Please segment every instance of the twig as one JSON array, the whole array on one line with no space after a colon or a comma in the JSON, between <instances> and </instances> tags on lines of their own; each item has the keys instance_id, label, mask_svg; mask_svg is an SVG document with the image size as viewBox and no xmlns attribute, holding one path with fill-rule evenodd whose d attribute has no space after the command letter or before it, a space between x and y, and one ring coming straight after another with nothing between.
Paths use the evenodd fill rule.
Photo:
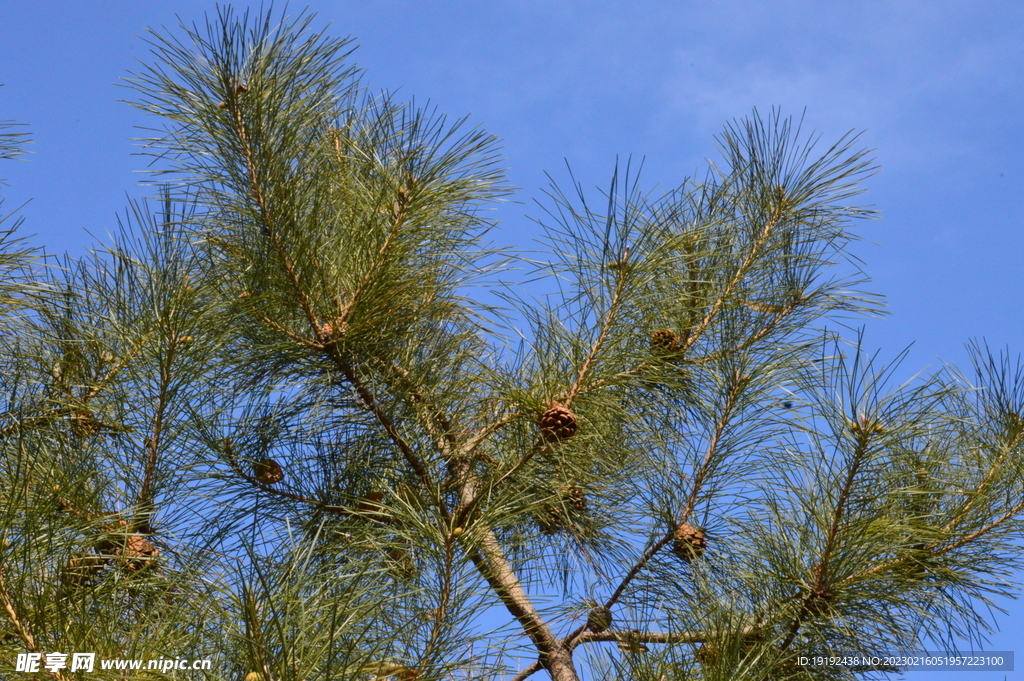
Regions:
<instances>
[{"instance_id":1,"label":"twig","mask_svg":"<svg viewBox=\"0 0 1024 681\"><path fill-rule=\"evenodd\" d=\"M699 338L707 329L728 298L739 284L748 269L752 264L772 232L779 223L781 216L781 208L776 208L771 217L766 223L759 237L724 289L717 298L711 308L697 326L689 331L685 343L684 351L694 345Z\"/></svg>"},{"instance_id":2,"label":"twig","mask_svg":"<svg viewBox=\"0 0 1024 681\"><path fill-rule=\"evenodd\" d=\"M516 674L510 681L523 681L544 668L541 662L538 660Z\"/></svg>"},{"instance_id":3,"label":"twig","mask_svg":"<svg viewBox=\"0 0 1024 681\"><path fill-rule=\"evenodd\" d=\"M834 551L846 510L846 506L853 488L856 477L867 453L870 433L867 429L862 429L855 448L852 461L839 495L825 542L818 562L815 567L814 582L794 620L786 637L780 645L780 650L785 651L795 639L804 620L810 614L812 602L824 591L824 582Z\"/></svg>"},{"instance_id":4,"label":"twig","mask_svg":"<svg viewBox=\"0 0 1024 681\"><path fill-rule=\"evenodd\" d=\"M364 404L379 422L392 441L399 449L405 459L428 489L435 489L431 476L428 470L398 430L397 426L381 406L372 392L362 381L351 364L337 352L332 352L331 357L336 365L355 390Z\"/></svg>"},{"instance_id":5,"label":"twig","mask_svg":"<svg viewBox=\"0 0 1024 681\"><path fill-rule=\"evenodd\" d=\"M570 406L582 389L585 379L597 360L598 355L611 328L612 323L618 310L626 274L620 273L616 280L615 288L607 311L602 322L602 326L597 338L594 342L586 359L581 366L573 384L565 396L564 402L566 406Z\"/></svg>"},{"instance_id":6,"label":"twig","mask_svg":"<svg viewBox=\"0 0 1024 681\"><path fill-rule=\"evenodd\" d=\"M0 566L0 598L9 620L26 647L34 653L40 654L42 667L46 667L47 662L46 655L41 651L26 624L22 623L15 609L6 584L4 566ZM66 677L61 674L59 670L51 671L44 672L61 681L67 681Z\"/></svg>"},{"instance_id":7,"label":"twig","mask_svg":"<svg viewBox=\"0 0 1024 681\"><path fill-rule=\"evenodd\" d=\"M577 645L600 642L626 642L672 644L687 643L702 643L714 638L715 634L708 632L646 632L630 631L626 632L609 630L600 633L588 631L579 636L576 641ZM758 635L760 630L755 626L748 626L741 629L738 633L740 637L750 637Z\"/></svg>"}]
</instances>

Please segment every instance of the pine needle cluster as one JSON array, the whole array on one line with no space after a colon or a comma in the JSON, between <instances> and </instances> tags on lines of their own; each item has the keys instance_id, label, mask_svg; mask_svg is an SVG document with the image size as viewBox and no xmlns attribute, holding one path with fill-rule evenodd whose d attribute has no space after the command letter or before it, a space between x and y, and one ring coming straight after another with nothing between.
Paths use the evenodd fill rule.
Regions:
<instances>
[{"instance_id":1,"label":"pine needle cluster","mask_svg":"<svg viewBox=\"0 0 1024 681\"><path fill-rule=\"evenodd\" d=\"M1008 355L973 344L974 375L948 368L898 384L897 365L868 354L848 320L882 311L849 251L854 223L874 213L853 203L873 165L852 134L828 146L776 111L730 122L717 140L722 162L671 191L646 190L627 165L597 197L552 186L543 205L544 256L529 258L489 245L487 209L507 193L495 136L432 110L366 90L350 61L351 43L313 30L313 16L241 15L225 8L204 25L151 35L152 59L130 79L135 105L161 121L145 143L165 175L158 199L132 205L113 244L84 259L49 268L7 229L0 244L0 476L0 660L7 665L19 652L91 651L101 658L213 658L213 672L179 672L179 678L261 681L503 679L610 680L874 678L886 670L801 667L798 656L912 650L927 642L978 641L990 624L978 608L1014 591L1024 508L1024 372ZM0 157L15 156L20 138L0 130ZM521 293L539 286L550 294L538 300Z\"/></svg>"}]
</instances>

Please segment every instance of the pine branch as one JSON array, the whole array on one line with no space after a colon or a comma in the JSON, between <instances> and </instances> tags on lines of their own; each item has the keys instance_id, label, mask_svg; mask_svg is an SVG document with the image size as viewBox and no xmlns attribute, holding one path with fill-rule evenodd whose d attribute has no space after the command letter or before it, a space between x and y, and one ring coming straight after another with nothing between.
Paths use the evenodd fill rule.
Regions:
<instances>
[{"instance_id":1,"label":"pine branch","mask_svg":"<svg viewBox=\"0 0 1024 681\"><path fill-rule=\"evenodd\" d=\"M45 667L47 663L47 657L38 646L27 625L18 615L11 598L6 582L6 566L0 564L0 601L3 605L8 618L18 635L29 650L41 655L41 666ZM66 677L58 671L45 670L46 673L59 681L67 681Z\"/></svg>"},{"instance_id":2,"label":"pine branch","mask_svg":"<svg viewBox=\"0 0 1024 681\"><path fill-rule=\"evenodd\" d=\"M696 503L707 477L711 473L719 444L731 417L744 383L741 379L731 386L721 415L716 424L715 430L708 445L701 465L694 477L692 487L678 524L686 523L696 506ZM638 576L654 556L664 548L674 538L676 527L671 527L661 538L649 547L631 567L611 595L604 603L604 607L610 608L619 600L633 580ZM585 624L566 637L570 644L586 630Z\"/></svg>"},{"instance_id":3,"label":"pine branch","mask_svg":"<svg viewBox=\"0 0 1024 681\"><path fill-rule=\"evenodd\" d=\"M410 201L408 190L399 191L399 198L395 203L391 225L388 234L363 277L360 283L339 312L338 320L339 328L343 328L349 318L364 290L369 286L378 270L383 265L385 258L393 243L397 239L400 229L405 221Z\"/></svg>"},{"instance_id":4,"label":"pine branch","mask_svg":"<svg viewBox=\"0 0 1024 681\"><path fill-rule=\"evenodd\" d=\"M608 309L604 316L598 336L595 340L571 387L565 395L560 397L557 401L563 402L567 407L571 407L573 401L580 392L589 373L597 362L597 358L610 331L617 314L623 291L626 275L624 266L616 278L616 283Z\"/></svg>"},{"instance_id":5,"label":"pine branch","mask_svg":"<svg viewBox=\"0 0 1024 681\"><path fill-rule=\"evenodd\" d=\"M81 395L75 398L79 405L86 406L102 392L113 380L116 376L143 348L150 338L147 336L129 353L125 357L119 358L107 372L103 378ZM66 405L51 409L43 413L25 418L0 429L0 440L20 431L26 426L30 427L64 416L78 416L77 405ZM117 426L107 426L113 428ZM107 424L98 424L102 426Z\"/></svg>"},{"instance_id":6,"label":"pine branch","mask_svg":"<svg viewBox=\"0 0 1024 681\"><path fill-rule=\"evenodd\" d=\"M365 406L376 419L392 441L396 445L406 461L421 480L428 490L436 489L429 471L399 431L395 423L380 405L373 393L360 378L354 366L350 363L332 346L331 358L350 384L356 391Z\"/></svg>"},{"instance_id":7,"label":"pine branch","mask_svg":"<svg viewBox=\"0 0 1024 681\"><path fill-rule=\"evenodd\" d=\"M553 678L560 681L576 681L575 673L571 665L571 652L553 633L526 593L506 556L493 530L482 522L473 525L475 536L479 537L479 550L468 549L471 561L510 613L519 623L536 648L545 668L552 670ZM469 519L469 510L476 505L480 492L479 481L466 459L460 459L450 462L452 477L461 482L460 489L459 518Z\"/></svg>"},{"instance_id":8,"label":"pine branch","mask_svg":"<svg viewBox=\"0 0 1024 681\"><path fill-rule=\"evenodd\" d=\"M133 531L144 531L148 533L151 529L151 520L155 509L151 509L153 493L152 489L161 437L163 432L165 413L169 405L169 393L173 379L171 371L178 342L177 335L172 333L170 342L160 364L159 372L157 404L151 431L144 445L147 457L142 484L136 499L136 517L129 523Z\"/></svg>"},{"instance_id":9,"label":"pine branch","mask_svg":"<svg viewBox=\"0 0 1024 681\"><path fill-rule=\"evenodd\" d=\"M264 193L264 189L249 141L238 100L234 97L231 101L236 132L241 143L244 159L248 173L251 195L257 206L261 217L264 234L270 237L274 247L280 257L294 294L296 295L312 329L319 335L322 327L303 286L298 272L282 240Z\"/></svg>"},{"instance_id":10,"label":"pine branch","mask_svg":"<svg viewBox=\"0 0 1024 681\"><path fill-rule=\"evenodd\" d=\"M471 456L479 446L495 433L521 415L519 411L512 411L489 423L482 427L470 437L465 442L459 449L456 455L459 458L467 458Z\"/></svg>"},{"instance_id":11,"label":"pine branch","mask_svg":"<svg viewBox=\"0 0 1024 681\"><path fill-rule=\"evenodd\" d=\"M523 681L538 672L544 669L544 665L538 660L516 674L510 681Z\"/></svg>"},{"instance_id":12,"label":"pine branch","mask_svg":"<svg viewBox=\"0 0 1024 681\"><path fill-rule=\"evenodd\" d=\"M264 483L254 476L245 471L234 456L233 447L229 441L225 440L223 451L228 462L234 472L252 486L262 491L284 499L297 502L313 507L319 511L327 512L337 516L346 517L354 517L358 515L349 512L346 508L324 503L318 500L277 488L269 484Z\"/></svg>"},{"instance_id":13,"label":"pine branch","mask_svg":"<svg viewBox=\"0 0 1024 681\"><path fill-rule=\"evenodd\" d=\"M949 532L953 530L967 518L977 499L982 498L1004 464L1008 455L1024 441L1024 429L1017 433L992 465L982 481L976 487L974 492L964 505L943 529L943 532Z\"/></svg>"},{"instance_id":14,"label":"pine branch","mask_svg":"<svg viewBox=\"0 0 1024 681\"><path fill-rule=\"evenodd\" d=\"M712 632L667 632L619 631L610 630L602 632L584 631L575 641L573 647L584 644L602 642L632 643L683 644L702 643L713 640L716 635ZM737 635L742 638L749 638L759 636L762 630L755 626L748 626L741 629Z\"/></svg>"},{"instance_id":15,"label":"pine branch","mask_svg":"<svg viewBox=\"0 0 1024 681\"><path fill-rule=\"evenodd\" d=\"M312 349L319 350L325 349L325 344L322 342L312 342L300 336L289 330L265 315L256 311L252 308L253 314L268 326L276 331L281 333L302 346Z\"/></svg>"},{"instance_id":16,"label":"pine branch","mask_svg":"<svg viewBox=\"0 0 1024 681\"><path fill-rule=\"evenodd\" d=\"M451 418L422 387L414 384L409 378L410 372L402 367L396 362L392 362L390 366L391 373L397 377L402 382L412 395L412 400L415 405L422 405L427 409L423 423L424 427L436 443L445 458L450 458L460 450L456 437L456 428Z\"/></svg>"},{"instance_id":17,"label":"pine branch","mask_svg":"<svg viewBox=\"0 0 1024 681\"><path fill-rule=\"evenodd\" d=\"M853 489L856 478L869 452L869 442L873 432L865 417L860 424L855 422L857 439L851 462L837 500L832 519L819 559L814 569L814 583L806 595L786 637L780 645L780 650L785 651L794 641L805 619L813 613L815 602L819 600L829 600L834 590L824 584L828 572L830 563L837 548L838 538L845 517L846 507Z\"/></svg>"},{"instance_id":18,"label":"pine branch","mask_svg":"<svg viewBox=\"0 0 1024 681\"><path fill-rule=\"evenodd\" d=\"M780 222L782 211L781 206L776 206L770 218L765 224L759 237L722 291L698 325L690 330L684 342L683 351L695 345L697 341L707 330L718 313L726 303L745 276L748 270L753 264L768 241L769 237Z\"/></svg>"},{"instance_id":19,"label":"pine branch","mask_svg":"<svg viewBox=\"0 0 1024 681\"><path fill-rule=\"evenodd\" d=\"M456 543L455 537L449 534L445 539L445 562L441 572L441 584L439 596L439 603L433 614L431 630L422 654L416 668L426 668L431 665L434 649L438 644L444 633L444 624L447 618L449 605L453 594L454 586L454 573Z\"/></svg>"}]
</instances>

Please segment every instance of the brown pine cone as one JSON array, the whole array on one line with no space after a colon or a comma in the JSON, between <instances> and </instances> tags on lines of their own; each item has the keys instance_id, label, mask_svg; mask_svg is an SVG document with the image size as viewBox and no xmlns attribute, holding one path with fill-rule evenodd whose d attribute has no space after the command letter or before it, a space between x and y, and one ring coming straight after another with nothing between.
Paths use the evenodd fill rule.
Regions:
<instances>
[{"instance_id":1,"label":"brown pine cone","mask_svg":"<svg viewBox=\"0 0 1024 681\"><path fill-rule=\"evenodd\" d=\"M611 611L608 607L601 605L597 605L589 610L587 620L587 628L596 633L604 632L610 628L613 621L613 617Z\"/></svg>"},{"instance_id":2,"label":"brown pine cone","mask_svg":"<svg viewBox=\"0 0 1024 681\"><path fill-rule=\"evenodd\" d=\"M547 506L542 514L537 519L538 527L542 534L550 536L556 534L565 528L565 522L562 511L558 506Z\"/></svg>"},{"instance_id":3,"label":"brown pine cone","mask_svg":"<svg viewBox=\"0 0 1024 681\"><path fill-rule=\"evenodd\" d=\"M384 493L379 490L372 490L364 497L359 500L356 505L355 510L360 516L369 520L386 524L392 522L392 519L385 508L380 503L384 498Z\"/></svg>"},{"instance_id":4,"label":"brown pine cone","mask_svg":"<svg viewBox=\"0 0 1024 681\"><path fill-rule=\"evenodd\" d=\"M580 511L586 510L587 504L587 499L584 491L572 485L563 485L559 490L559 496L567 505L573 509Z\"/></svg>"},{"instance_id":5,"label":"brown pine cone","mask_svg":"<svg viewBox=\"0 0 1024 681\"><path fill-rule=\"evenodd\" d=\"M689 562L702 556L707 544L705 533L700 529L690 525L683 523L675 529L671 551L681 560Z\"/></svg>"},{"instance_id":6,"label":"brown pine cone","mask_svg":"<svg viewBox=\"0 0 1024 681\"><path fill-rule=\"evenodd\" d=\"M678 334L671 329L666 328L655 331L651 334L650 341L650 351L656 356L665 356L670 355L678 351L680 340Z\"/></svg>"},{"instance_id":7,"label":"brown pine cone","mask_svg":"<svg viewBox=\"0 0 1024 681\"><path fill-rule=\"evenodd\" d=\"M265 458L253 465L253 477L262 484L269 485L282 481L284 478L284 471L280 464L269 458Z\"/></svg>"},{"instance_id":8,"label":"brown pine cone","mask_svg":"<svg viewBox=\"0 0 1024 681\"><path fill-rule=\"evenodd\" d=\"M142 535L135 534L128 537L124 547L120 553L125 566L130 570L137 571L152 565L154 560L159 554L159 550Z\"/></svg>"},{"instance_id":9,"label":"brown pine cone","mask_svg":"<svg viewBox=\"0 0 1024 681\"><path fill-rule=\"evenodd\" d=\"M545 438L551 440L562 440L570 438L575 435L578 429L578 420L571 410L562 403L555 402L541 415L540 425Z\"/></svg>"}]
</instances>

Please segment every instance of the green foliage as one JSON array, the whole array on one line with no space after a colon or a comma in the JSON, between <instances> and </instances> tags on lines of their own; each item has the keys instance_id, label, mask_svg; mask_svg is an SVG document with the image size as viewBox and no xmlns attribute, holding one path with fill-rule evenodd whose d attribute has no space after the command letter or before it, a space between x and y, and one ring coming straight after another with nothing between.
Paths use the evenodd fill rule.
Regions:
<instances>
[{"instance_id":1,"label":"green foliage","mask_svg":"<svg viewBox=\"0 0 1024 681\"><path fill-rule=\"evenodd\" d=\"M628 166L597 199L551 187L543 219L546 261L488 246L486 208L506 195L494 137L430 110L366 92L348 61L350 43L310 31L312 17L238 16L226 8L204 26L151 36L152 63L130 79L139 107L164 122L145 148L161 160L165 183L157 202L134 204L113 244L82 260L39 272L31 253L7 235L0 258L3 308L0 528L0 658L20 652L93 651L101 658L213 658L213 670L175 672L180 679L524 679L537 672L557 679L792 679L878 676L879 671L799 668L798 654L911 649L926 640L978 639L988 627L977 606L1014 590L1024 498L1024 375L1006 356L972 345L976 378L950 368L896 386L894 370L833 329L881 308L847 251L854 222L873 213L851 204L872 164L850 135L824 150L778 112L731 122L718 139L722 164L666 193L647 192ZM538 302L510 280L494 295L483 288L511 263L532 266L531 284L555 292Z\"/></svg>"}]
</instances>

